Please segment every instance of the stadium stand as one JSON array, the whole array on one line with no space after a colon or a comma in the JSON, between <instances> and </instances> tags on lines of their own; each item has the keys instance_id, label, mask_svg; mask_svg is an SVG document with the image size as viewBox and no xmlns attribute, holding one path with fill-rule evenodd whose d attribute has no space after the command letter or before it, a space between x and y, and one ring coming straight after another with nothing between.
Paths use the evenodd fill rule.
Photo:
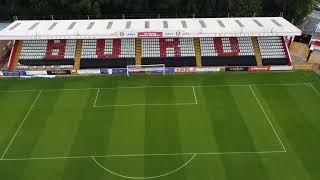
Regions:
<instances>
[{"instance_id":1,"label":"stadium stand","mask_svg":"<svg viewBox=\"0 0 320 180\"><path fill-rule=\"evenodd\" d=\"M193 38L147 38L142 40L142 65L160 64L164 64L169 67L187 67L196 66L195 53Z\"/></svg>"},{"instance_id":2,"label":"stadium stand","mask_svg":"<svg viewBox=\"0 0 320 180\"><path fill-rule=\"evenodd\" d=\"M16 64L20 70L32 67L36 69L56 69L64 68L73 70L95 68L125 68L129 65L142 65L163 64L167 67L238 66L255 66L286 65L291 64L291 57L289 53L283 36L293 37L302 34L300 30L282 17L257 17L253 18L208 18L176 19L146 19L70 20L38 21L16 21L0 32L0 40L14 40L14 45L8 65L8 71L15 70Z\"/></svg>"},{"instance_id":3,"label":"stadium stand","mask_svg":"<svg viewBox=\"0 0 320 180\"><path fill-rule=\"evenodd\" d=\"M285 45L281 37L259 37L256 39L258 39L262 60L263 65L288 65L288 58L285 51Z\"/></svg>"},{"instance_id":4,"label":"stadium stand","mask_svg":"<svg viewBox=\"0 0 320 180\"><path fill-rule=\"evenodd\" d=\"M20 55L20 59L19 64L25 66L40 66L63 65L73 65L74 63L76 44L76 40L26 40L22 42L22 47Z\"/></svg>"},{"instance_id":5,"label":"stadium stand","mask_svg":"<svg viewBox=\"0 0 320 180\"><path fill-rule=\"evenodd\" d=\"M82 45L81 66L80 64L81 69L90 68L124 68L128 65L135 65L135 39L97 39L99 40L93 39L86 39L88 40L83 40Z\"/></svg>"},{"instance_id":6,"label":"stadium stand","mask_svg":"<svg viewBox=\"0 0 320 180\"><path fill-rule=\"evenodd\" d=\"M79 50L81 55L80 64L80 69L95 68L124 68L128 65L132 65L141 63L143 65L164 64L168 67L218 66L257 66L256 54L251 37L219 37L213 38L206 37L204 38L199 38L199 48L194 42L194 38L145 38L137 40L133 38L115 39L91 39L81 40L81 47ZM63 65L74 65L75 63L77 40L28 40L22 42L22 46L19 64L23 66L40 66ZM285 52L285 48L280 37L257 37L263 65L288 65L288 60ZM198 64L196 58L196 52L197 46L200 52L201 60ZM141 44L140 49L136 49L136 44Z\"/></svg>"},{"instance_id":7,"label":"stadium stand","mask_svg":"<svg viewBox=\"0 0 320 180\"><path fill-rule=\"evenodd\" d=\"M256 64L255 55L251 39L250 37L232 37L230 38L226 37L221 38L200 38L201 51L202 61L202 66L255 66Z\"/></svg>"},{"instance_id":8,"label":"stadium stand","mask_svg":"<svg viewBox=\"0 0 320 180\"><path fill-rule=\"evenodd\" d=\"M128 65L133 65L137 62L136 52L140 53L136 48L136 40L133 38L126 38L122 39L89 39L78 41L82 43L79 50L81 55L80 64L80 69L93 68L124 68ZM257 64L255 53L251 37L222 37L208 38L199 38L200 42L199 50L201 53L201 66L256 66ZM195 45L193 38L146 38L138 40L142 42L141 43L141 65L164 64L168 67L187 67L200 66L196 59L196 53L197 45ZM19 66L41 66L64 65L74 65L75 63L77 40L27 40L22 42L22 46L19 58ZM288 60L285 52L285 48L280 37L257 37L263 63L263 65L288 65Z\"/></svg>"}]
</instances>

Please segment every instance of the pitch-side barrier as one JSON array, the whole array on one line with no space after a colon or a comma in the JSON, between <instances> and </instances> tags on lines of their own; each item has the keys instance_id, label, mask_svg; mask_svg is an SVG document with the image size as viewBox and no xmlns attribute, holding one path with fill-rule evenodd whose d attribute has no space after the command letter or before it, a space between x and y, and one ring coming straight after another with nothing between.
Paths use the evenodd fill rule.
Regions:
<instances>
[{"instance_id":1,"label":"pitch-side barrier","mask_svg":"<svg viewBox=\"0 0 320 180\"><path fill-rule=\"evenodd\" d=\"M75 75L79 76L94 75L127 75L127 68L119 68L117 69L88 69L78 70L75 74L68 70L62 70L40 71L15 71L11 72L7 71L0 71L0 77L19 77L26 78L30 77L45 78L52 78L62 76ZM179 67L173 68L169 67L165 68L165 74L180 74L195 73L193 74L202 73L208 73L226 71L246 71L250 72L265 71L292 71L294 68L294 66L278 66L248 67L237 66L233 67L200 67L202 68L196 67ZM159 74L159 71L141 72L137 70L129 73L134 74Z\"/></svg>"}]
</instances>

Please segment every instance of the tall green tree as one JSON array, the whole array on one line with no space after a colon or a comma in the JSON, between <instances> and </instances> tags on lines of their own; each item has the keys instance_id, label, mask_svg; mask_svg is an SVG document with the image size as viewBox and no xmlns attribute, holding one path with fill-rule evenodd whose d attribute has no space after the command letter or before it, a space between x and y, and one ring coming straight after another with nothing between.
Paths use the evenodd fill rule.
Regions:
<instances>
[{"instance_id":1,"label":"tall green tree","mask_svg":"<svg viewBox=\"0 0 320 180\"><path fill-rule=\"evenodd\" d=\"M262 11L262 1L260 0L234 0L233 2L232 0L231 8L233 12L239 13L240 16L251 16L255 15L259 16L263 14Z\"/></svg>"},{"instance_id":2,"label":"tall green tree","mask_svg":"<svg viewBox=\"0 0 320 180\"><path fill-rule=\"evenodd\" d=\"M220 14L224 16L228 13L241 15L253 16L254 13L258 16L268 15L272 12L283 12L285 16L290 20L294 19L297 23L301 22L306 15L311 11L314 4L314 0L0 0L0 18L6 17L9 15L34 16L63 15L89 15L127 14L164 13L179 14L183 13L210 14Z\"/></svg>"}]
</instances>

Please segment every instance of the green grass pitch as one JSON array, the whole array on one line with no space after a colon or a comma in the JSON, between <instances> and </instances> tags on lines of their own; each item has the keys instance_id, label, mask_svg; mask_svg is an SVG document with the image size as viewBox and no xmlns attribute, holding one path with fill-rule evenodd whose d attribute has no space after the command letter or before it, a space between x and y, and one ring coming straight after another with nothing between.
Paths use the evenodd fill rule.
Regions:
<instances>
[{"instance_id":1,"label":"green grass pitch","mask_svg":"<svg viewBox=\"0 0 320 180\"><path fill-rule=\"evenodd\" d=\"M182 180L320 180L320 76L311 72L280 72L278 73L223 73L192 75L142 76L122 77L84 77L49 79L0 79L0 180L114 180L137 179Z\"/></svg>"}]
</instances>

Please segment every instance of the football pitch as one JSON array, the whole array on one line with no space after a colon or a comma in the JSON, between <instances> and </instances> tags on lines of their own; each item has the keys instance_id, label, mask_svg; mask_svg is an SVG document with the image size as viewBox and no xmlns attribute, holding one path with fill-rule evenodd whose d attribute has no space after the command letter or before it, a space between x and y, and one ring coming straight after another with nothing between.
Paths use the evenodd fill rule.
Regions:
<instances>
[{"instance_id":1,"label":"football pitch","mask_svg":"<svg viewBox=\"0 0 320 180\"><path fill-rule=\"evenodd\" d=\"M276 73L222 73L191 75L142 76L122 77L81 77L50 79L0 79L0 180L113 180L136 179L185 180L320 180L320 76L311 72L278 72Z\"/></svg>"}]
</instances>

